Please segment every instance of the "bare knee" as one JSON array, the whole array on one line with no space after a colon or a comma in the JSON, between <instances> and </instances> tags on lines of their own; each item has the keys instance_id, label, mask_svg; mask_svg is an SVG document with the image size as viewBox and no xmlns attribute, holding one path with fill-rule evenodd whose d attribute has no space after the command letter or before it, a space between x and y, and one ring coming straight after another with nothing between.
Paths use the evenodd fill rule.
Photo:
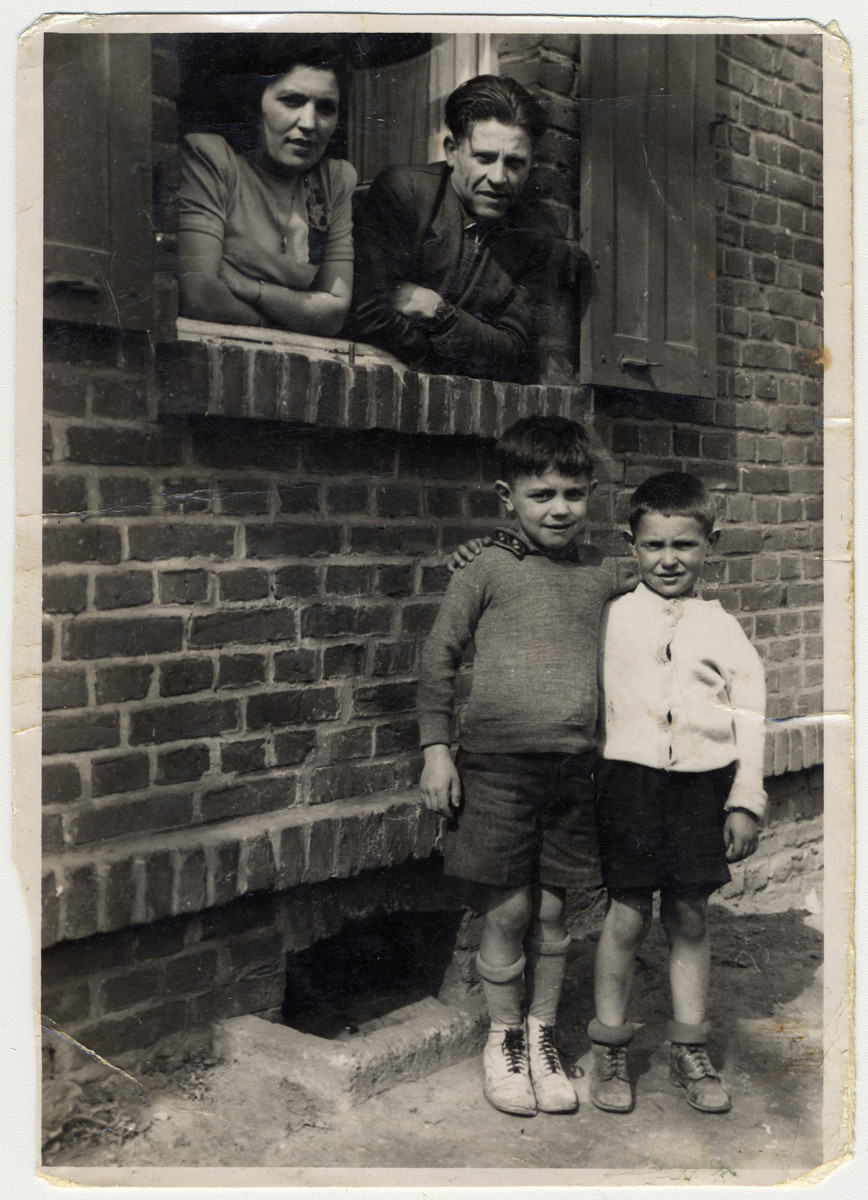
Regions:
<instances>
[{"instance_id":1,"label":"bare knee","mask_svg":"<svg viewBox=\"0 0 868 1200\"><path fill-rule=\"evenodd\" d=\"M609 892L605 920L605 927L607 935L624 944L638 944L645 936L651 923L652 913L651 893L631 891Z\"/></svg>"},{"instance_id":2,"label":"bare knee","mask_svg":"<svg viewBox=\"0 0 868 1200\"><path fill-rule=\"evenodd\" d=\"M688 941L702 941L707 935L708 928L707 913L708 904L706 895L675 895L664 893L661 897L661 921L668 939L677 938Z\"/></svg>"},{"instance_id":3,"label":"bare knee","mask_svg":"<svg viewBox=\"0 0 868 1200\"><path fill-rule=\"evenodd\" d=\"M565 913L565 889L545 887L534 889L532 896L533 922L533 934L546 940L561 940L565 935L564 917Z\"/></svg>"},{"instance_id":4,"label":"bare knee","mask_svg":"<svg viewBox=\"0 0 868 1200\"><path fill-rule=\"evenodd\" d=\"M501 937L509 939L523 938L531 919L531 897L529 887L519 888L492 888L489 893L485 922L487 926Z\"/></svg>"}]
</instances>

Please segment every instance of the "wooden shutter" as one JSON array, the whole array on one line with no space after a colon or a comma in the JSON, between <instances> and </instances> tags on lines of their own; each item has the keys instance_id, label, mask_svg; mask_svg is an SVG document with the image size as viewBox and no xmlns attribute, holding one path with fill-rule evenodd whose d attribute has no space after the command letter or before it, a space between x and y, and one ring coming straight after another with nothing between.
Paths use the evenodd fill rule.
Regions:
<instances>
[{"instance_id":1,"label":"wooden shutter","mask_svg":"<svg viewBox=\"0 0 868 1200\"><path fill-rule=\"evenodd\" d=\"M582 38L581 244L591 261L592 292L581 329L581 378L583 383L705 396L715 395L715 232L711 128L715 88L715 36L657 35L587 35Z\"/></svg>"},{"instance_id":2,"label":"wooden shutter","mask_svg":"<svg viewBox=\"0 0 868 1200\"><path fill-rule=\"evenodd\" d=\"M152 316L153 239L151 209L151 52L149 35L46 33L44 37L44 316L51 318L139 330L150 328Z\"/></svg>"}]
</instances>

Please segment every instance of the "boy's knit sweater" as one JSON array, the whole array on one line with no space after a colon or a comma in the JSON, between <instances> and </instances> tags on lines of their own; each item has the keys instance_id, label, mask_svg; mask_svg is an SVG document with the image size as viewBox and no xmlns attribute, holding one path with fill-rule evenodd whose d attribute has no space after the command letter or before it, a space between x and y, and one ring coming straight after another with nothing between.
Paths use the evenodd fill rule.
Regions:
<instances>
[{"instance_id":1,"label":"boy's knit sweater","mask_svg":"<svg viewBox=\"0 0 868 1200\"><path fill-rule=\"evenodd\" d=\"M579 752L593 747L597 709L597 656L600 619L604 603L616 593L616 564L592 546L574 544L569 556L549 558L510 533L501 530L475 561L453 575L423 653L418 694L421 744L451 743L456 673L468 642L476 642L471 695L462 716L459 742L462 748L475 753Z\"/></svg>"},{"instance_id":2,"label":"boy's knit sweater","mask_svg":"<svg viewBox=\"0 0 868 1200\"><path fill-rule=\"evenodd\" d=\"M767 805L763 784L765 682L761 660L736 620L714 600L663 597L641 583L634 592L616 599L604 612L601 641L604 730L602 756L676 772L705 772L736 762L736 775L725 808L745 807L761 818Z\"/></svg>"}]
</instances>

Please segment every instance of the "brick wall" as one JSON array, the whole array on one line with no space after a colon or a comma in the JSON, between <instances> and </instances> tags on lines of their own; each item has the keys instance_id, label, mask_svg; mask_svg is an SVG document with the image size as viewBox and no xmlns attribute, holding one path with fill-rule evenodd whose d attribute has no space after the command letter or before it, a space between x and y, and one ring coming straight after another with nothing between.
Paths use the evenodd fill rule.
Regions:
<instances>
[{"instance_id":1,"label":"brick wall","mask_svg":"<svg viewBox=\"0 0 868 1200\"><path fill-rule=\"evenodd\" d=\"M822 468L819 39L720 38L716 123L720 333L717 400L610 392L556 383L572 371L575 328L555 333L550 386L531 388L417 376L391 366L329 361L328 356L194 338L159 350L159 371L146 340L58 324L47 328L45 383L44 901L48 1015L95 1039L111 1053L247 1003L232 946L202 939L203 913L254 911L265 896L313 887L354 890L353 876L428 858L437 832L412 797L418 765L412 710L418 652L445 582L443 551L492 525L498 511L490 488L493 436L523 412L556 410L586 423L598 452L601 484L591 507L591 537L617 554L628 492L652 471L682 467L702 475L720 497L723 537L708 571L708 589L736 614L766 660L773 727L766 773L783 777L820 762ZM554 119L541 169L561 232L554 270L560 298L576 296L574 66L573 40L500 37L501 67L544 91ZM173 178L173 63L168 43L155 45L155 170L170 192ZM276 946L270 915L262 964L268 996L253 988L262 1011L274 1004ZM174 316L172 277L162 270L156 285L167 320ZM114 955L105 966L87 966L93 945ZM155 215L170 246L169 207ZM167 415L174 405L205 415ZM147 931L158 920L165 942Z\"/></svg>"}]
</instances>

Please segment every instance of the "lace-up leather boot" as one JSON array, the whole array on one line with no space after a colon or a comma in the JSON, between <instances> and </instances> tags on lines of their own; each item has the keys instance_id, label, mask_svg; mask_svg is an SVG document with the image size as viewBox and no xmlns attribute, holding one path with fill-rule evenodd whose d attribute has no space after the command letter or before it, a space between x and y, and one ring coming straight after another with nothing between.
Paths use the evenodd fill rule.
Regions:
<instances>
[{"instance_id":1,"label":"lace-up leather boot","mask_svg":"<svg viewBox=\"0 0 868 1200\"><path fill-rule=\"evenodd\" d=\"M627 1046L634 1036L635 1028L629 1021L619 1025L607 1025L594 1016L588 1026L588 1033L593 1044L593 1062L591 1077L590 1097L595 1106L605 1111L616 1112L630 1112L633 1106L633 1098L627 1067Z\"/></svg>"},{"instance_id":2,"label":"lace-up leather boot","mask_svg":"<svg viewBox=\"0 0 868 1200\"><path fill-rule=\"evenodd\" d=\"M538 1109L530 1075L525 1027L492 1027L483 1053L484 1095L491 1105L501 1111L520 1116L534 1116Z\"/></svg>"},{"instance_id":3,"label":"lace-up leather boot","mask_svg":"<svg viewBox=\"0 0 868 1200\"><path fill-rule=\"evenodd\" d=\"M594 1105L603 1111L627 1113L633 1109L633 1098L627 1066L627 1047L594 1043L593 1048L593 1063L591 1077L590 1097Z\"/></svg>"},{"instance_id":4,"label":"lace-up leather boot","mask_svg":"<svg viewBox=\"0 0 868 1200\"><path fill-rule=\"evenodd\" d=\"M527 1021L530 1075L537 1106L540 1111L551 1113L572 1112L578 1107L578 1099L573 1085L566 1073L555 1043L555 1025L546 1024L531 1015Z\"/></svg>"},{"instance_id":5,"label":"lace-up leather boot","mask_svg":"<svg viewBox=\"0 0 868 1200\"><path fill-rule=\"evenodd\" d=\"M695 1108L705 1113L723 1113L731 1109L731 1099L720 1078L713 1068L704 1044L691 1044L672 1042L670 1054L670 1080L673 1085L685 1088L687 1101Z\"/></svg>"}]
</instances>

